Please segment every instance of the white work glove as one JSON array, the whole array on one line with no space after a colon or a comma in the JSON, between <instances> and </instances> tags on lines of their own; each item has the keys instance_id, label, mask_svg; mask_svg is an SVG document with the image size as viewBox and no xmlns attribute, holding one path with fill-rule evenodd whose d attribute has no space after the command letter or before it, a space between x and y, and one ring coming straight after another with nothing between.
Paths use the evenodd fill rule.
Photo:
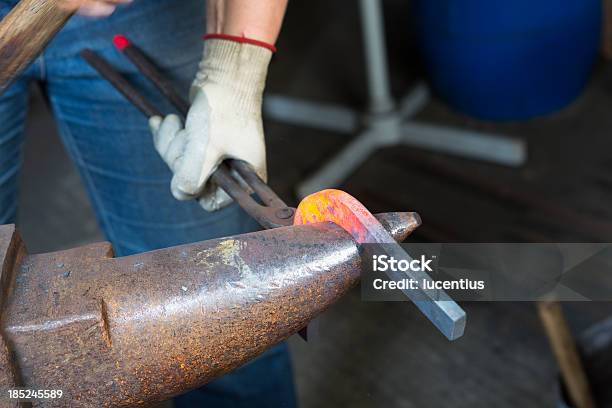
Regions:
<instances>
[{"instance_id":1,"label":"white work glove","mask_svg":"<svg viewBox=\"0 0 612 408\"><path fill-rule=\"evenodd\" d=\"M225 158L240 159L250 164L260 177L266 181L266 155L261 113L263 93L268 67L272 54L270 49L256 45L223 39L206 39L204 50L204 56L191 89L192 102L184 128L178 116L170 114L164 118L154 117L150 118L150 127L153 134L155 147L174 174L171 184L171 190L174 197L180 200L198 199L202 207L208 211L215 211L229 204L231 200L225 192L209 181L211 175Z\"/></svg>"}]
</instances>

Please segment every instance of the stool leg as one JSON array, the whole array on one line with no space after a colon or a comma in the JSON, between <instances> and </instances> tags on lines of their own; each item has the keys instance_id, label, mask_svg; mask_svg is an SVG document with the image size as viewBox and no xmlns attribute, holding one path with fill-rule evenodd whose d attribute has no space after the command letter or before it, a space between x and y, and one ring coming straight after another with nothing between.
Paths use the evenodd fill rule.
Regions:
<instances>
[{"instance_id":1,"label":"stool leg","mask_svg":"<svg viewBox=\"0 0 612 408\"><path fill-rule=\"evenodd\" d=\"M363 26L362 30L366 63L367 80L370 102L370 110L373 114L391 111L394 107L394 101L391 95L388 66L388 62L385 39L385 29L380 0L360 0L360 16Z\"/></svg>"}]
</instances>

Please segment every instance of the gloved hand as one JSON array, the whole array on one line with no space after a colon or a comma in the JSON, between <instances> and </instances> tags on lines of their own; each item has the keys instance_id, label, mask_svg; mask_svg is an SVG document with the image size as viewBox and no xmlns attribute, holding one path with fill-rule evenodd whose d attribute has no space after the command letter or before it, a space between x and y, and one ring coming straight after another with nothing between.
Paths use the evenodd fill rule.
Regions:
<instances>
[{"instance_id":1,"label":"gloved hand","mask_svg":"<svg viewBox=\"0 0 612 408\"><path fill-rule=\"evenodd\" d=\"M182 200L197 198L204 209L214 212L232 202L225 192L209 181L211 175L225 158L239 159L248 162L261 178L266 180L266 155L261 113L263 91L273 47L266 45L262 46L245 39L223 36L223 38L209 38L205 40L204 56L191 89L191 105L184 128L178 116L170 114L164 118L154 117L150 119L150 127L153 134L155 147L174 174L171 183L171 191L175 198Z\"/></svg>"}]
</instances>

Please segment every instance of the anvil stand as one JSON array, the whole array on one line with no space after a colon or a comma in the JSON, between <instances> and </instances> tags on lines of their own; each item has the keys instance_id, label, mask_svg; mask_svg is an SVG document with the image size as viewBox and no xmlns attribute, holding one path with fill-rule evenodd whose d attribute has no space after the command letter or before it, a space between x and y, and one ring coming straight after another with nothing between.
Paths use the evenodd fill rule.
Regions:
<instances>
[{"instance_id":1,"label":"anvil stand","mask_svg":"<svg viewBox=\"0 0 612 408\"><path fill-rule=\"evenodd\" d=\"M397 103L391 95L382 11L380 0L360 0L360 12L363 28L363 38L365 50L370 110L364 115L342 106L305 101L279 95L269 95L265 98L264 111L267 119L343 133L354 134L361 130L353 140L321 168L296 186L296 193L301 198L318 190L338 186L376 151L385 147L400 145L414 146L448 154L510 166L520 166L526 161L527 148L522 140L505 136L458 129L420 122L411 119L430 101L429 89L421 82Z\"/></svg>"}]
</instances>

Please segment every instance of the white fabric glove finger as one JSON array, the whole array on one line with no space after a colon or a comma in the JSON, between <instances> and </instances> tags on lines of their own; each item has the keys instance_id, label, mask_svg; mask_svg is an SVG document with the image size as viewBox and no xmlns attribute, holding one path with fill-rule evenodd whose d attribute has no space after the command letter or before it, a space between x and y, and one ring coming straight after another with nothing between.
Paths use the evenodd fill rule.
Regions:
<instances>
[{"instance_id":1,"label":"white fabric glove finger","mask_svg":"<svg viewBox=\"0 0 612 408\"><path fill-rule=\"evenodd\" d=\"M220 162L218 157L218 151L213 145L209 145L210 108L206 94L203 92L199 92L196 97L190 110L185 127L187 134L183 157L177 165L175 170L176 188L188 195L197 195L201 192L205 181Z\"/></svg>"},{"instance_id":2,"label":"white fabric glove finger","mask_svg":"<svg viewBox=\"0 0 612 408\"><path fill-rule=\"evenodd\" d=\"M171 192L174 198L181 201L186 201L191 200L197 198L197 195L187 194L177 187L178 181L176 176L173 176L172 180L171 181Z\"/></svg>"},{"instance_id":3,"label":"white fabric glove finger","mask_svg":"<svg viewBox=\"0 0 612 408\"><path fill-rule=\"evenodd\" d=\"M163 119L161 116L153 116L151 117L150 117L148 122L149 126L149 128L154 137L155 138L159 130L159 128Z\"/></svg>"},{"instance_id":4,"label":"white fabric glove finger","mask_svg":"<svg viewBox=\"0 0 612 408\"><path fill-rule=\"evenodd\" d=\"M158 117L152 117L149 121L149 125L153 134L153 139L155 147L166 163L170 165L170 164L166 158L166 153L169 145L174 138L183 128L181 119L176 114L170 114L162 120Z\"/></svg>"},{"instance_id":5,"label":"white fabric glove finger","mask_svg":"<svg viewBox=\"0 0 612 408\"><path fill-rule=\"evenodd\" d=\"M165 160L169 167L173 171L180 166L180 161L184 153L187 137L187 132L184 130L180 130L177 134L171 141L165 152Z\"/></svg>"}]
</instances>

